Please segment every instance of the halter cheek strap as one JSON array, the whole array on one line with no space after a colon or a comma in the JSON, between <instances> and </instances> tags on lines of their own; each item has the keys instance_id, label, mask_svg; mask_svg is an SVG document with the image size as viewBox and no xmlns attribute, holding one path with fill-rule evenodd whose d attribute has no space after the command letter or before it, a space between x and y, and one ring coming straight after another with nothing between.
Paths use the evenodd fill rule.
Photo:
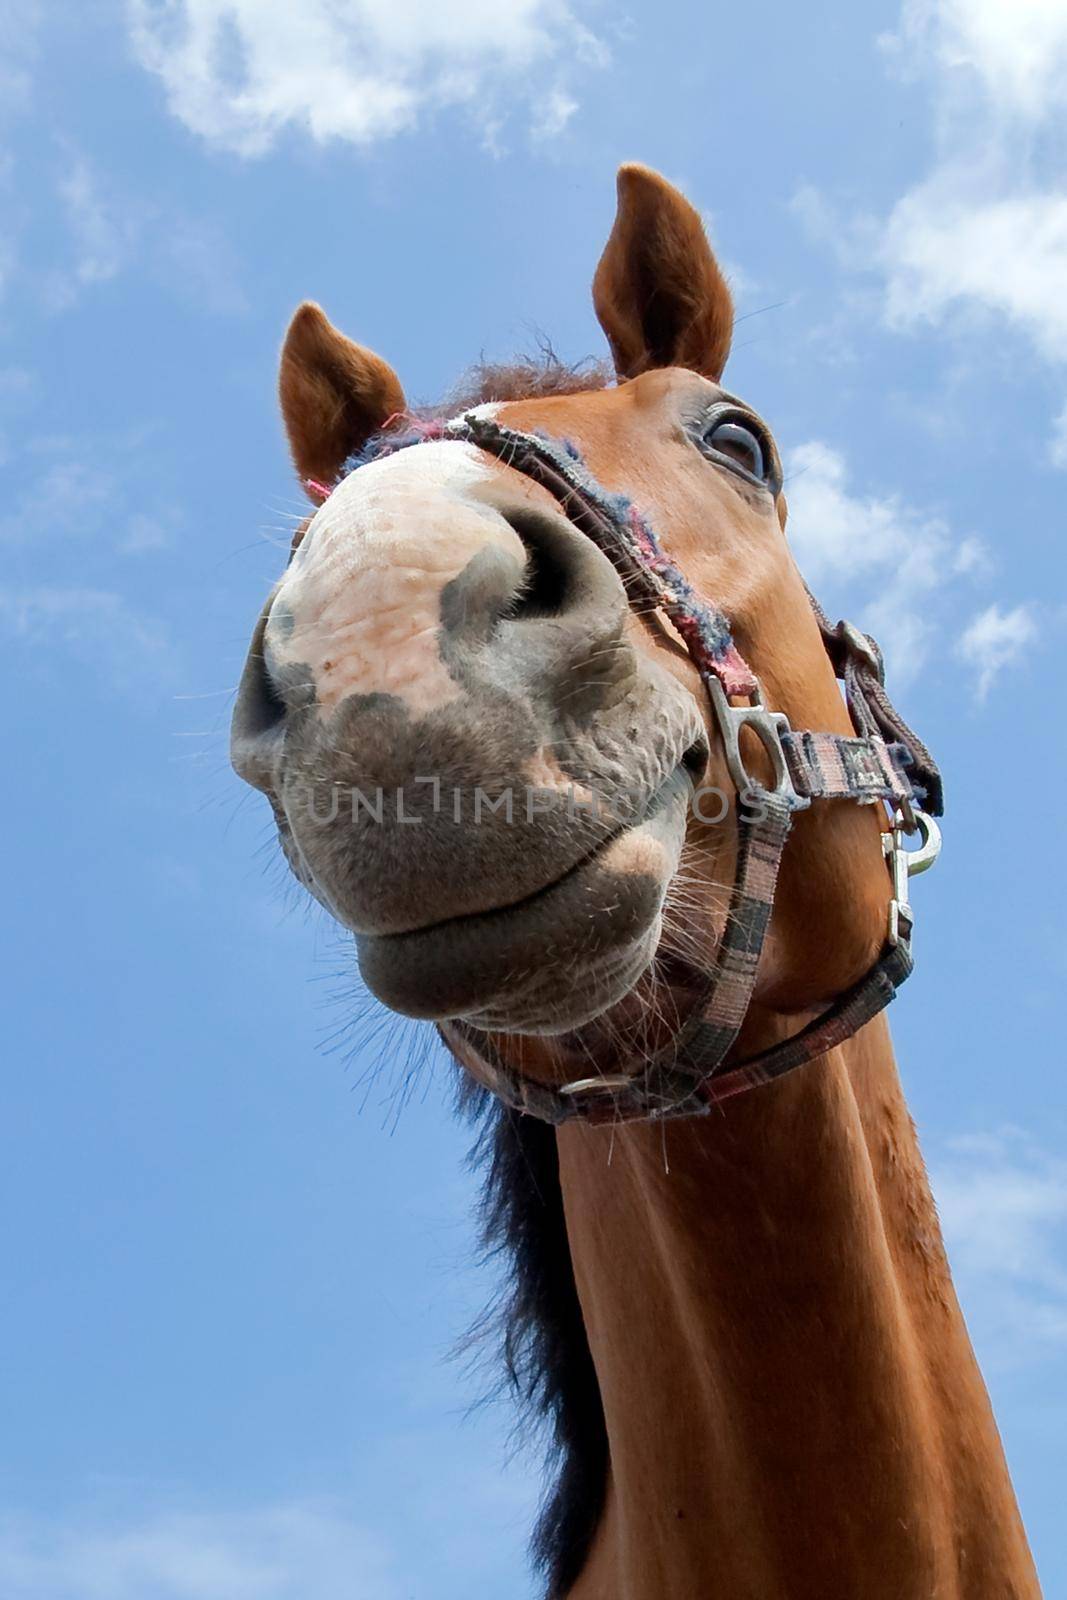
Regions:
<instances>
[{"instance_id":1,"label":"halter cheek strap","mask_svg":"<svg viewBox=\"0 0 1067 1600\"><path fill-rule=\"evenodd\" d=\"M943 806L941 776L926 748L897 714L885 692L881 653L873 640L843 621L833 625L808 593L829 659L843 682L854 735L794 731L783 714L766 708L758 680L737 650L724 615L698 595L662 547L651 525L627 497L607 490L593 479L569 442L511 430L472 412L452 422L421 425L409 432L382 436L350 466L432 438L471 442L548 489L576 528L592 539L616 567L634 611L663 611L685 643L708 693L732 779L741 797L735 882L714 970L671 1043L650 1059L635 1060L615 1075L584 1078L558 1086L541 1084L512 1069L491 1036L461 1021L444 1022L439 1031L452 1052L471 1075L510 1106L554 1124L577 1118L593 1121L641 1120L706 1114L719 1102L783 1075L850 1037L891 1001L912 968L908 877L934 863L941 842L935 821ZM891 882L885 946L875 964L862 978L794 1036L744 1061L726 1064L748 1011L773 906L779 865L795 813L822 799L886 804L892 824L882 838ZM757 735L772 764L771 785L759 781L744 765L739 735L745 727ZM904 835L919 829L919 849L907 850Z\"/></svg>"}]
</instances>

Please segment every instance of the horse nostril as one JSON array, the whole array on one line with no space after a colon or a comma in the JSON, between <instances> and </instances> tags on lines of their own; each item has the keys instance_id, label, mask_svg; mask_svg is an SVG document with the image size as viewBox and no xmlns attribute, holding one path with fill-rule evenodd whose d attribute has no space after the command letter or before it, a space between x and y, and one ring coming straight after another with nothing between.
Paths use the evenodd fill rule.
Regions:
<instances>
[{"instance_id":1,"label":"horse nostril","mask_svg":"<svg viewBox=\"0 0 1067 1600\"><path fill-rule=\"evenodd\" d=\"M268 668L262 649L250 654L246 679L241 685L240 706L244 731L250 735L262 735L271 731L284 721L287 707Z\"/></svg>"},{"instance_id":2,"label":"horse nostril","mask_svg":"<svg viewBox=\"0 0 1067 1600\"><path fill-rule=\"evenodd\" d=\"M282 728L288 707L279 687L268 668L265 658L265 634L269 605L259 619L238 687L231 728L231 755L238 772L256 786L263 787L261 768L268 759L267 749L276 742Z\"/></svg>"},{"instance_id":3,"label":"horse nostril","mask_svg":"<svg viewBox=\"0 0 1067 1600\"><path fill-rule=\"evenodd\" d=\"M531 620L560 616L566 610L575 590L575 559L572 546L573 532L569 527L559 527L553 520L534 510L523 508L505 512L508 521L523 543L526 558L522 583L509 602L507 616L508 620Z\"/></svg>"},{"instance_id":4,"label":"horse nostril","mask_svg":"<svg viewBox=\"0 0 1067 1600\"><path fill-rule=\"evenodd\" d=\"M704 776L709 761L710 753L708 743L704 737L700 737L692 743L682 756L682 763L695 783Z\"/></svg>"},{"instance_id":5,"label":"horse nostril","mask_svg":"<svg viewBox=\"0 0 1067 1600\"><path fill-rule=\"evenodd\" d=\"M270 794L274 785L276 759L283 742L283 727L287 708L272 682L264 661L261 635L254 643L245 664L232 716L230 740L231 762L239 776L254 787Z\"/></svg>"},{"instance_id":6,"label":"horse nostril","mask_svg":"<svg viewBox=\"0 0 1067 1600\"><path fill-rule=\"evenodd\" d=\"M522 587L514 597L510 609L510 616L526 619L555 616L563 610L567 592L567 576L556 562L535 546L528 546Z\"/></svg>"}]
</instances>

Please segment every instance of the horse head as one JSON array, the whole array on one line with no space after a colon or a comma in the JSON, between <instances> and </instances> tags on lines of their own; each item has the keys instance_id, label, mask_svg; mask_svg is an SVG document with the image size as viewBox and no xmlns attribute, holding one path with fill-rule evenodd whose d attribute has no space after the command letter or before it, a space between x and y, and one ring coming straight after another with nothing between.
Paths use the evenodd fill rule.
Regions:
<instances>
[{"instance_id":1,"label":"horse head","mask_svg":"<svg viewBox=\"0 0 1067 1600\"><path fill-rule=\"evenodd\" d=\"M268 796L293 873L354 936L361 972L372 993L397 1012L493 1033L498 1050L536 1078L567 1073L561 1039L602 1067L621 1040L650 1050L669 1037L714 960L728 912L741 800L701 674L671 621L636 597L626 576L568 514L567 499L435 417L409 417L398 377L382 358L346 339L314 304L297 310L281 353L280 400L294 462L315 506L255 629L234 715L233 760L240 775ZM621 509L634 508L693 586L729 620L733 647L759 678L766 701L796 726L847 736L853 731L805 586L788 547L780 455L767 422L722 384L734 320L730 294L694 208L656 173L630 165L620 170L618 216L593 280L594 306L611 348L617 381L503 376L471 414L507 431L549 441ZM755 1009L801 1016L829 1003L871 966L885 937L886 880L876 808L829 804L796 817L753 996ZM740 736L747 769L766 778L768 753L745 729Z\"/></svg>"}]
</instances>

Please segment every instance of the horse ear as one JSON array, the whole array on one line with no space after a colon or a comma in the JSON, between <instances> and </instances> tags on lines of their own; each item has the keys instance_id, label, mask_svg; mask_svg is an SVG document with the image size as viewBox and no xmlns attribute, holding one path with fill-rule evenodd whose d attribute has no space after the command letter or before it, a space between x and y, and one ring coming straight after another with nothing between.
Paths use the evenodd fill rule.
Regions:
<instances>
[{"instance_id":1,"label":"horse ear","mask_svg":"<svg viewBox=\"0 0 1067 1600\"><path fill-rule=\"evenodd\" d=\"M330 322L317 304L306 302L299 307L290 324L282 349L279 379L280 403L293 461L302 480L314 480L331 487L347 457L391 416L404 410L405 401L400 382L392 368L377 355L345 338ZM317 503L321 496L310 494Z\"/></svg>"},{"instance_id":2,"label":"horse ear","mask_svg":"<svg viewBox=\"0 0 1067 1600\"><path fill-rule=\"evenodd\" d=\"M683 366L718 381L726 362L732 338L733 308L730 292L712 253L698 213L682 195L656 172L637 164L625 164L617 172L618 206L614 225L594 278L593 297L596 314L609 341L619 379L628 379L654 367Z\"/></svg>"}]
</instances>

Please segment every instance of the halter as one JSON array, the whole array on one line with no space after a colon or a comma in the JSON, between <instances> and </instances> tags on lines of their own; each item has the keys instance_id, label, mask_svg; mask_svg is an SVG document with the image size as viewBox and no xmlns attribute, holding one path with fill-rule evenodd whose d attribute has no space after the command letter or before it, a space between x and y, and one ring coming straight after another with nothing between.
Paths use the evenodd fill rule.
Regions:
<instances>
[{"instance_id":1,"label":"halter","mask_svg":"<svg viewBox=\"0 0 1067 1600\"><path fill-rule=\"evenodd\" d=\"M706 1114L720 1102L784 1075L844 1041L889 1004L912 969L912 918L907 879L934 864L940 848L941 777L928 751L895 711L885 691L882 655L875 641L846 622L831 623L809 590L809 598L828 656L844 688L854 736L793 731L786 716L765 706L759 681L734 646L726 616L699 596L661 546L652 526L627 497L607 490L590 475L574 445L544 435L514 431L475 411L451 421L420 424L407 432L379 436L347 468L431 439L470 442L547 489L571 522L609 558L623 581L632 610L664 612L682 639L707 690L732 780L745 804L739 808L735 881L714 969L671 1044L626 1072L582 1078L557 1086L537 1082L508 1066L489 1034L457 1019L438 1026L448 1048L472 1076L510 1107L548 1122L646 1120ZM838 799L887 806L891 825L882 837L890 878L886 940L871 969L795 1035L736 1064L725 1065L747 1014L773 906L778 869L794 815L816 801ZM769 786L746 768L739 741L743 727L755 733L769 758L773 776ZM904 836L918 831L919 848L908 850ZM329 492L309 483L318 498Z\"/></svg>"}]
</instances>

